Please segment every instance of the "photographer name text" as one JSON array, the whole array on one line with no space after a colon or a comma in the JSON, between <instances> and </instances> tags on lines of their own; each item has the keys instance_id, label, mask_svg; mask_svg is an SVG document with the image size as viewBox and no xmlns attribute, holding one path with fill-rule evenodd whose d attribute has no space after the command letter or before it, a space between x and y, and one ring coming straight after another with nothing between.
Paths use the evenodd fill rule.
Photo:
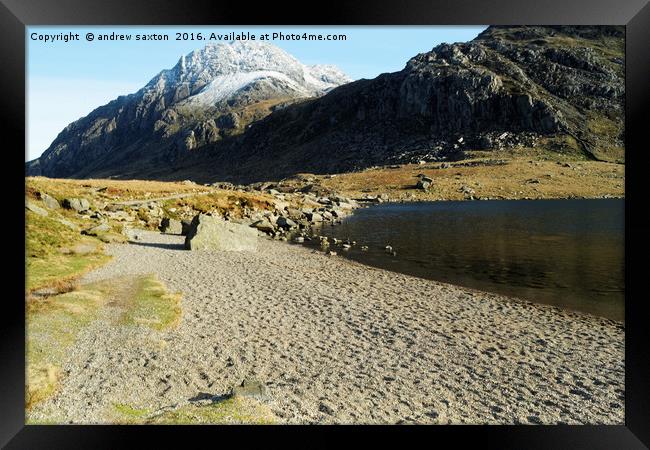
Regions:
<instances>
[{"instance_id":1,"label":"photographer name text","mask_svg":"<svg viewBox=\"0 0 650 450\"><path fill-rule=\"evenodd\" d=\"M233 32L227 33L187 32L136 34L111 32L107 33L98 33L94 32L78 33L73 32L52 34L34 32L30 34L30 40L46 43L65 43L85 40L89 42L98 41L166 41L174 40L179 41L302 41L347 41L347 35L343 34L297 33L274 32L270 33Z\"/></svg>"}]
</instances>

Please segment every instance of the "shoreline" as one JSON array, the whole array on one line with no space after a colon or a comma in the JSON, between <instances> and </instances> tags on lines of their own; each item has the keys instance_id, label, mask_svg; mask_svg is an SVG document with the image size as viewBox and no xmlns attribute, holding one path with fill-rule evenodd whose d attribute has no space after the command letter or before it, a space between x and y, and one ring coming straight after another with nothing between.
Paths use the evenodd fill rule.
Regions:
<instances>
[{"instance_id":1,"label":"shoreline","mask_svg":"<svg viewBox=\"0 0 650 450\"><path fill-rule=\"evenodd\" d=\"M624 422L624 326L608 319L383 270L343 258L330 257L301 246L261 239L258 252L183 252L182 237L146 232L142 243L107 246L114 260L83 277L84 283L132 274L155 273L173 291L182 292L182 318L178 329L160 334L97 324L84 333L64 369L69 373L58 394L30 412L30 420L53 418L80 424L106 421L106 412L116 403L151 409L186 404L199 393L222 394L249 376L263 381L271 393L267 404L282 423L565 423L620 424ZM125 392L124 386L139 386L138 392ZM164 348L150 343L157 340L168 342ZM116 336L121 336L119 349L113 348Z\"/></svg>"},{"instance_id":2,"label":"shoreline","mask_svg":"<svg viewBox=\"0 0 650 450\"><path fill-rule=\"evenodd\" d=\"M369 267L385 270L395 273L403 274L419 278L462 288L490 294L494 294L513 299L513 301L528 302L533 304L553 307L560 310L585 314L599 318L604 318L622 324L626 323L624 319L620 320L598 314L562 306L558 306L547 303L537 302L510 294L496 292L442 281L411 273L398 271L376 265L368 264L358 261L348 256L348 253L336 248L338 255L349 261ZM345 216L342 220L344 221L353 216L357 209L361 209L381 206L386 207L393 205L400 205L412 203L417 204L447 202L497 201L535 201L566 200L624 200L624 197L588 198L569 198L559 199L551 198L529 199L477 199L471 200L467 199L457 200L444 199L436 200L419 199L401 200L396 200L390 199L379 202L373 201L364 202L358 198L354 199L359 206L355 207L349 215ZM307 234L311 236L312 240L318 238L325 224L323 224L319 227L312 227ZM287 242L310 249L318 249L318 246L311 242L297 243L289 239ZM329 225L333 228L341 225L341 222L333 222ZM360 242L357 247L364 243Z\"/></svg>"},{"instance_id":3,"label":"shoreline","mask_svg":"<svg viewBox=\"0 0 650 450\"><path fill-rule=\"evenodd\" d=\"M348 263L355 264L368 268L406 276L428 281L439 284L473 293L475 295L497 296L501 301L525 304L532 307L549 308L560 313L566 313L573 315L586 316L598 320L603 320L612 322L616 326L625 326L625 321L611 318L580 310L557 306L546 303L540 303L520 297L490 291L438 280L434 279L392 270L360 262L345 256L340 252L334 257L338 257ZM304 248L314 252L315 248L308 245L291 242L284 242L294 247Z\"/></svg>"}]
</instances>

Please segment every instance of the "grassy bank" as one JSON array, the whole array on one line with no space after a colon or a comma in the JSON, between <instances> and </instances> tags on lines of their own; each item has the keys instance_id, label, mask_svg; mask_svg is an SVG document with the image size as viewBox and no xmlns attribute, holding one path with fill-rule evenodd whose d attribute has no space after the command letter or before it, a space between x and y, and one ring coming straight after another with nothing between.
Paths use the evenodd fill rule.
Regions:
<instances>
[{"instance_id":1,"label":"grassy bank","mask_svg":"<svg viewBox=\"0 0 650 450\"><path fill-rule=\"evenodd\" d=\"M319 176L319 182L326 187L354 198L370 195L386 194L391 200L418 201L481 199L540 199L625 197L625 166L621 164L592 161L566 157L559 154L553 157L541 157L532 150L516 152L471 152L469 159L457 162L400 165L394 168L380 167L353 173L342 174L331 177ZM417 177L420 173L433 179L432 186L426 191L416 188Z\"/></svg>"}]
</instances>

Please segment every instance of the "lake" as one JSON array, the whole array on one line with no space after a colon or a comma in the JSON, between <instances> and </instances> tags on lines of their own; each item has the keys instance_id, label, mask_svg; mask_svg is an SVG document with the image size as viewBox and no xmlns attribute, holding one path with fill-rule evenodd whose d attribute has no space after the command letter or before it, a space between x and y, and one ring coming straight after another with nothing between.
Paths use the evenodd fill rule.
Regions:
<instances>
[{"instance_id":1,"label":"lake","mask_svg":"<svg viewBox=\"0 0 650 450\"><path fill-rule=\"evenodd\" d=\"M338 254L362 263L407 274L576 310L624 321L624 199L579 200L458 201L415 203L388 203L357 210L340 225L324 225L314 231L325 236L358 241L348 252L336 247ZM396 255L387 253L385 246L391 245ZM361 251L361 245L369 246L367 251Z\"/></svg>"}]
</instances>

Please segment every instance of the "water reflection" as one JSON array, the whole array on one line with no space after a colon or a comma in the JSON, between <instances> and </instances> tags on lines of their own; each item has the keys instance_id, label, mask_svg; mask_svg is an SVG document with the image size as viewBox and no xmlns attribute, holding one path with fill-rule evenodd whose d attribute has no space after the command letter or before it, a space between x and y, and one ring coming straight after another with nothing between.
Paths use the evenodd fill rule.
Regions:
<instances>
[{"instance_id":1,"label":"water reflection","mask_svg":"<svg viewBox=\"0 0 650 450\"><path fill-rule=\"evenodd\" d=\"M371 265L414 275L579 310L619 320L624 318L624 201L617 199L599 200L491 201L465 202L441 202L402 204L385 204L359 210L337 227L325 226L317 232L324 235L357 241L358 245L348 252L338 252L352 259ZM385 245L391 245L398 254L394 257L385 252ZM360 245L369 245L368 252L360 252Z\"/></svg>"}]
</instances>

